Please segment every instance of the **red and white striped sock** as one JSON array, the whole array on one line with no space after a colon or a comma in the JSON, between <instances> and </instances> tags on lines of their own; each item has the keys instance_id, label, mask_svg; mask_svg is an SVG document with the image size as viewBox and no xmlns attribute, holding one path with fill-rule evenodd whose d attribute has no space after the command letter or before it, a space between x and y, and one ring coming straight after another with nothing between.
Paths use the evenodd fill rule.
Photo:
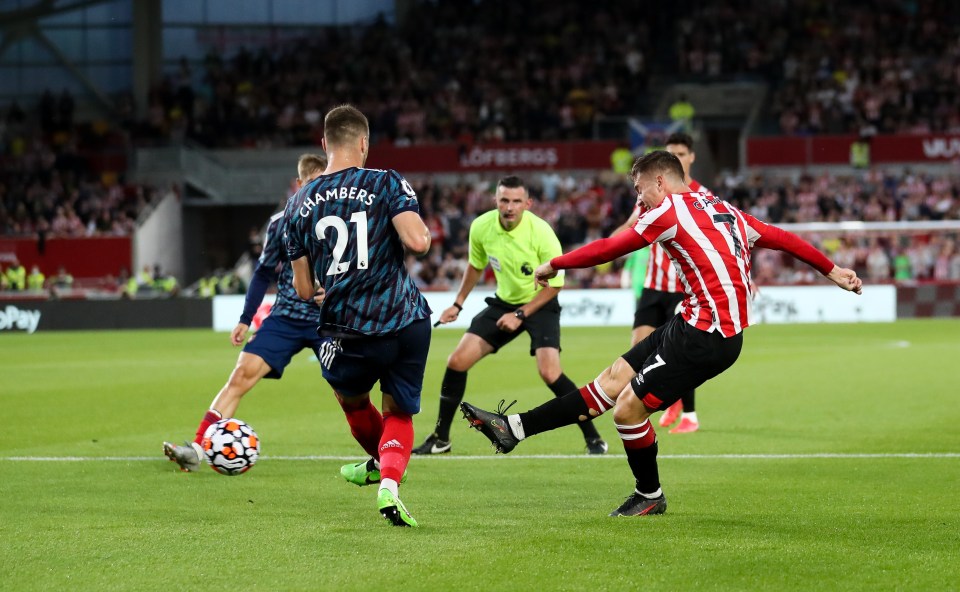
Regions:
<instances>
[{"instance_id":1,"label":"red and white striped sock","mask_svg":"<svg viewBox=\"0 0 960 592\"><path fill-rule=\"evenodd\" d=\"M600 386L599 378L579 389L580 394L587 406L591 409L597 412L597 415L601 415L605 412L613 407L615 403L604 391Z\"/></svg>"},{"instance_id":2,"label":"red and white striped sock","mask_svg":"<svg viewBox=\"0 0 960 592\"><path fill-rule=\"evenodd\" d=\"M651 499L661 495L657 462L656 458L658 450L656 435L655 431L650 421L647 419L640 423L633 425L616 424L617 430L623 443L629 465L636 480L636 491Z\"/></svg>"},{"instance_id":3,"label":"red and white striped sock","mask_svg":"<svg viewBox=\"0 0 960 592\"><path fill-rule=\"evenodd\" d=\"M626 425L616 424L616 428L626 450L648 448L656 442L656 434L648 418L642 423L634 425Z\"/></svg>"}]
</instances>

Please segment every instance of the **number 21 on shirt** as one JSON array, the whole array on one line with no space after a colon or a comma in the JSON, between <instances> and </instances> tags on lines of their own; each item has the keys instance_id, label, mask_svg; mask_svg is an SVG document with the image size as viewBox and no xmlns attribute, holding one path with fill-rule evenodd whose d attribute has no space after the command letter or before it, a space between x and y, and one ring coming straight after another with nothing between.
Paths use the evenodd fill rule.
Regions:
<instances>
[{"instance_id":1,"label":"number 21 on shirt","mask_svg":"<svg viewBox=\"0 0 960 592\"><path fill-rule=\"evenodd\" d=\"M351 265L351 261L341 261L347 247L349 229L345 220L338 216L331 215L322 218L316 223L315 231L318 240L324 240L327 228L335 229L336 239L332 253L332 261L326 272L326 275L336 275L347 272ZM367 225L367 215L365 211L359 211L352 214L349 221L356 226L357 248L357 268L362 270L368 268L368 248Z\"/></svg>"}]
</instances>

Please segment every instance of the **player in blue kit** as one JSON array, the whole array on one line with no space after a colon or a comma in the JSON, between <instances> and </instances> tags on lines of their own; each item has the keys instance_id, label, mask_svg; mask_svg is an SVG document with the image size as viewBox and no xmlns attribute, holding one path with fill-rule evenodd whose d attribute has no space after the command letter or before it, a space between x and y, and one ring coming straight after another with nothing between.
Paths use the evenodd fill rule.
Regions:
<instances>
[{"instance_id":1,"label":"player in blue kit","mask_svg":"<svg viewBox=\"0 0 960 592\"><path fill-rule=\"evenodd\" d=\"M369 151L369 127L366 117L353 106L343 105L332 109L325 117L323 146L330 161L325 172L289 200L284 214L287 254L294 272L294 285L300 298L309 299L320 289L324 294L318 332L327 339L319 354L323 374L345 410L371 408L370 391L378 381L382 392L382 425L378 448L369 461L344 466L340 473L350 482L362 485L379 481L378 506L380 513L394 525L416 527L417 523L399 499L398 488L410 457L414 437L412 416L419 412L422 384L431 335L429 306L405 268L405 250L422 256L430 247L430 233L420 217L417 196L405 179L394 170L363 169ZM370 441L361 442L368 454Z\"/></svg>"},{"instance_id":2,"label":"player in blue kit","mask_svg":"<svg viewBox=\"0 0 960 592\"><path fill-rule=\"evenodd\" d=\"M287 261L282 229L283 217L280 212L271 217L265 235L262 253L247 291L244 309L238 323L231 333L231 342L235 347L243 344L253 318L270 284L276 281L278 292L275 303L259 330L246 344L229 379L214 399L199 425L193 442L186 442L181 446L166 442L162 443L164 454L172 461L177 462L183 471L192 472L200 468L203 452L200 444L207 427L221 419L233 417L242 397L263 378L279 379L294 355L307 348L317 352L321 341L315 330L320 317L321 292L311 299L300 299L293 286L293 272ZM305 153L298 160L298 186L302 186L320 175L327 165L326 156Z\"/></svg>"}]
</instances>

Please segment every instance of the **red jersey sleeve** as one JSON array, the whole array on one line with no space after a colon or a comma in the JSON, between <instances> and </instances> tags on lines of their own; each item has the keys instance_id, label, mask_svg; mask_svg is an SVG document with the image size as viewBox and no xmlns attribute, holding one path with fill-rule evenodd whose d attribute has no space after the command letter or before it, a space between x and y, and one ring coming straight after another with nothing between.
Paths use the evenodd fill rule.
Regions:
<instances>
[{"instance_id":1,"label":"red jersey sleeve","mask_svg":"<svg viewBox=\"0 0 960 592\"><path fill-rule=\"evenodd\" d=\"M823 275L828 275L835 265L829 258L812 245L795 234L772 225L760 221L746 213L741 212L748 227L748 233L752 238L751 243L758 247L782 251L786 252L814 268Z\"/></svg>"},{"instance_id":2,"label":"red jersey sleeve","mask_svg":"<svg viewBox=\"0 0 960 592\"><path fill-rule=\"evenodd\" d=\"M612 237L597 240L566 254L553 258L550 263L554 270L577 268L586 268L608 262L641 248L649 244L631 228L620 232Z\"/></svg>"}]
</instances>

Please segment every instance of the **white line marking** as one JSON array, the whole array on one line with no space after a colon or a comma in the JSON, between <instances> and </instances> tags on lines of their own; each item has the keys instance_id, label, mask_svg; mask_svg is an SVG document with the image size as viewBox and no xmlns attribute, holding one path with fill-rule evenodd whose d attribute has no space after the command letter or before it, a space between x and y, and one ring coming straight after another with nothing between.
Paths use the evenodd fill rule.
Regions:
<instances>
[{"instance_id":1,"label":"white line marking","mask_svg":"<svg viewBox=\"0 0 960 592\"><path fill-rule=\"evenodd\" d=\"M728 460L811 459L933 459L960 458L960 452L943 452L939 453L811 453L789 454L691 454L659 455L658 459L683 460ZM624 459L626 455L618 454L594 455L579 454L573 455L554 454L528 455L491 455L482 456L448 455L412 456L412 459L455 460L477 461L507 459L530 460L575 459ZM154 456L103 456L99 457L65 456L60 457L46 456L16 456L0 457L0 461L21 462L127 462L166 461L165 457L158 455ZM277 461L351 461L362 457L362 455L343 456L333 455L318 455L290 456L280 455L278 456L262 456L260 460Z\"/></svg>"}]
</instances>

